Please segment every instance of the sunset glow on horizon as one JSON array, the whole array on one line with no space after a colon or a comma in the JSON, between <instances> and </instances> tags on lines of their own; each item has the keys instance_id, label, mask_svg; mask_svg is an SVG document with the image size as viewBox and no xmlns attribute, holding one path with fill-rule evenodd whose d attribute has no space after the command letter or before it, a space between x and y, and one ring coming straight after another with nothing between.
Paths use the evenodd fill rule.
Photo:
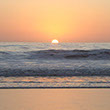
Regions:
<instances>
[{"instance_id":1,"label":"sunset glow on horizon","mask_svg":"<svg viewBox=\"0 0 110 110\"><path fill-rule=\"evenodd\" d=\"M1 0L0 3L0 17L1 15L0 22L0 40L1 42L6 41L19 41L28 42L48 42L52 39L57 38L55 39L59 39L60 42L110 42L110 14L110 0L81 0L31 0L33 1L27 0Z\"/></svg>"}]
</instances>

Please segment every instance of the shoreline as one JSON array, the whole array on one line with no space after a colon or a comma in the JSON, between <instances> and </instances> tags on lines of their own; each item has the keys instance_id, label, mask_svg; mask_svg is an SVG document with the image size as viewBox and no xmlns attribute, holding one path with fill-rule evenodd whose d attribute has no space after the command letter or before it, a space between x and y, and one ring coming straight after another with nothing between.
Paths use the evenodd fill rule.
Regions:
<instances>
[{"instance_id":1,"label":"shoreline","mask_svg":"<svg viewBox=\"0 0 110 110\"><path fill-rule=\"evenodd\" d=\"M110 87L0 87L0 89L110 89Z\"/></svg>"}]
</instances>

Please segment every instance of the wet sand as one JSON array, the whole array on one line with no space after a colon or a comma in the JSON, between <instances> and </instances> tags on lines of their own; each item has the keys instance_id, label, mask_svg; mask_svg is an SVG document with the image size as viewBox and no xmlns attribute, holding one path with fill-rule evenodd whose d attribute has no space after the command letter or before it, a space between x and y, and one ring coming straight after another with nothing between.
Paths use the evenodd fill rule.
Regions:
<instances>
[{"instance_id":1,"label":"wet sand","mask_svg":"<svg viewBox=\"0 0 110 110\"><path fill-rule=\"evenodd\" d=\"M110 89L0 89L0 110L110 110Z\"/></svg>"}]
</instances>

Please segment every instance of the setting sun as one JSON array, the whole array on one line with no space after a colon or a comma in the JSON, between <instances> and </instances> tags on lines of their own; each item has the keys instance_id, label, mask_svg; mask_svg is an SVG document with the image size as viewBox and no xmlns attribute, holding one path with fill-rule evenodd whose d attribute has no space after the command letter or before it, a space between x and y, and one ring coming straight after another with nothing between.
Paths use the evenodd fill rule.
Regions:
<instances>
[{"instance_id":1,"label":"setting sun","mask_svg":"<svg viewBox=\"0 0 110 110\"><path fill-rule=\"evenodd\" d=\"M59 43L59 41L55 39L51 41L53 42L51 43L55 43L55 44Z\"/></svg>"}]
</instances>

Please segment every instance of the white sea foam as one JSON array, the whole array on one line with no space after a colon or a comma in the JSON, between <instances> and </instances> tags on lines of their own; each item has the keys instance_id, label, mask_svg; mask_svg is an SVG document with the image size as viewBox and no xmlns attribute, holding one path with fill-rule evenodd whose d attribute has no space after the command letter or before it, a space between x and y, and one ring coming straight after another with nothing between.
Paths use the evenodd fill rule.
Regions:
<instances>
[{"instance_id":1,"label":"white sea foam","mask_svg":"<svg viewBox=\"0 0 110 110\"><path fill-rule=\"evenodd\" d=\"M46 43L36 43L38 44L32 43L5 43L1 43L0 46L0 76L99 76L101 75L106 76L110 76L110 47L109 43L105 44L75 44L71 43L56 45L54 45ZM106 47L105 49L103 48Z\"/></svg>"},{"instance_id":2,"label":"white sea foam","mask_svg":"<svg viewBox=\"0 0 110 110\"><path fill-rule=\"evenodd\" d=\"M0 43L0 88L10 88L10 87L14 88L16 87L21 88L40 87L110 87L110 43L60 43L56 45L54 45L50 43L10 43L6 42L4 43Z\"/></svg>"}]
</instances>

